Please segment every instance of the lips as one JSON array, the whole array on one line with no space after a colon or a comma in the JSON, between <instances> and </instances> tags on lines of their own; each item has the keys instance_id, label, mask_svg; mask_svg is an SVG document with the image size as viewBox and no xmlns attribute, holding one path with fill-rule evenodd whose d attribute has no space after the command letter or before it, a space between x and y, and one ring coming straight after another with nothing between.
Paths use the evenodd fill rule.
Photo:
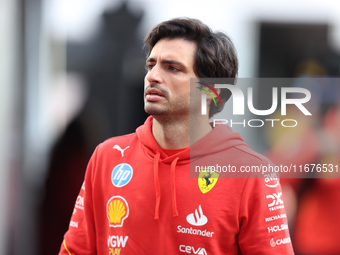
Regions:
<instances>
[{"instance_id":1,"label":"lips","mask_svg":"<svg viewBox=\"0 0 340 255\"><path fill-rule=\"evenodd\" d=\"M148 101L158 101L166 97L158 90L154 88L149 88L148 90L147 88L145 95L145 99Z\"/></svg>"},{"instance_id":2,"label":"lips","mask_svg":"<svg viewBox=\"0 0 340 255\"><path fill-rule=\"evenodd\" d=\"M158 90L153 88L149 88L148 90L147 88L146 95L156 95L164 97L164 95Z\"/></svg>"}]
</instances>

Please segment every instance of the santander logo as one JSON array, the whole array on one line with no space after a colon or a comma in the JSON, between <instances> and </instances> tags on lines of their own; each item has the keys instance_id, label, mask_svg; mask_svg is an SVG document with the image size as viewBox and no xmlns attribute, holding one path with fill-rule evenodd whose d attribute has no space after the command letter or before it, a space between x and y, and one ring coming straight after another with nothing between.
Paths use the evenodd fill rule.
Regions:
<instances>
[{"instance_id":1,"label":"santander logo","mask_svg":"<svg viewBox=\"0 0 340 255\"><path fill-rule=\"evenodd\" d=\"M195 212L188 215L187 215L186 219L189 224L196 226L202 226L206 224L208 220L206 216L204 215L200 204L197 211L197 209L196 208Z\"/></svg>"}]
</instances>

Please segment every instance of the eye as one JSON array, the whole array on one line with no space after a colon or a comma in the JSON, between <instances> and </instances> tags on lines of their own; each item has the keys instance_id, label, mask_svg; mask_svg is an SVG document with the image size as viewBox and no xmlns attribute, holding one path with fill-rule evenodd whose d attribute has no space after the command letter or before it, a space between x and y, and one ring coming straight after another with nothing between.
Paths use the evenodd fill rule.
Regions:
<instances>
[{"instance_id":1,"label":"eye","mask_svg":"<svg viewBox=\"0 0 340 255\"><path fill-rule=\"evenodd\" d=\"M147 71L153 70L152 69L154 66L154 64L147 64L145 68L146 70Z\"/></svg>"},{"instance_id":2,"label":"eye","mask_svg":"<svg viewBox=\"0 0 340 255\"><path fill-rule=\"evenodd\" d=\"M178 68L173 66L169 66L169 69L174 72L177 72L182 71Z\"/></svg>"}]
</instances>

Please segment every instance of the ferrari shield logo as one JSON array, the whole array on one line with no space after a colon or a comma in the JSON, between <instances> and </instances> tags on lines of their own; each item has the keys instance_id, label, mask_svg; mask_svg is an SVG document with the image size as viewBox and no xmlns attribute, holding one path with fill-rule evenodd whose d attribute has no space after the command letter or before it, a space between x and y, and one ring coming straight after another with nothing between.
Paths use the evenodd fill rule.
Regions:
<instances>
[{"instance_id":1,"label":"ferrari shield logo","mask_svg":"<svg viewBox=\"0 0 340 255\"><path fill-rule=\"evenodd\" d=\"M200 172L199 175L198 180L198 184L200 191L204 194L208 192L215 186L217 182L219 177L219 173L211 171L206 171L208 172Z\"/></svg>"}]
</instances>

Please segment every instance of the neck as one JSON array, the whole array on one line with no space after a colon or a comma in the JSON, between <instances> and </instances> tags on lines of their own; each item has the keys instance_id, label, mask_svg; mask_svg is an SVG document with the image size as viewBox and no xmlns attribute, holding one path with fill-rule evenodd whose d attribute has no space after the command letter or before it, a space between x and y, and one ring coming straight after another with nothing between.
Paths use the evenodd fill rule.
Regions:
<instances>
[{"instance_id":1,"label":"neck","mask_svg":"<svg viewBox=\"0 0 340 255\"><path fill-rule=\"evenodd\" d=\"M153 121L152 132L155 139L161 148L168 149L177 149L186 148L190 146L202 138L209 133L212 129L209 123L209 118L206 116L201 116L201 114L199 118L188 118L184 120L183 119L173 120L170 122L159 120L154 117Z\"/></svg>"}]
</instances>

